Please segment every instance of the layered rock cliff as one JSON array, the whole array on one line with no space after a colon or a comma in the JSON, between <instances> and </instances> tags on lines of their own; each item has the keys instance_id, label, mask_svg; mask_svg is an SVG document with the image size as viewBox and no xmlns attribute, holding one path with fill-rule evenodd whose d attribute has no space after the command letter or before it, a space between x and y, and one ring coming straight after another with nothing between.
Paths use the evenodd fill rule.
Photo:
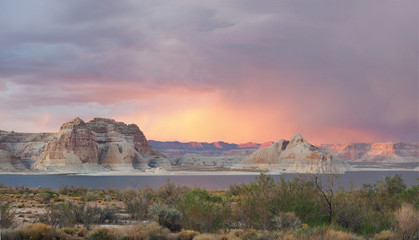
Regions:
<instances>
[{"instance_id":1,"label":"layered rock cliff","mask_svg":"<svg viewBox=\"0 0 419 240\"><path fill-rule=\"evenodd\" d=\"M143 133L136 124L131 124L127 125L121 122L117 122L111 119L95 118L86 124L89 130L91 131L98 146L98 160L100 164L109 165L113 167L121 167L132 166L139 169L148 166L152 167L167 166L171 165L171 161L163 154L152 149Z\"/></svg>"},{"instance_id":2,"label":"layered rock cliff","mask_svg":"<svg viewBox=\"0 0 419 240\"><path fill-rule=\"evenodd\" d=\"M150 167L166 166L171 165L171 161L165 155L153 150L143 133L135 124L127 124L110 119L96 118L86 123L80 118L64 123L57 134L50 133L31 134L0 131L0 168L22 168L24 163L29 160L35 161L32 168L40 170L62 168L73 170L82 168L84 166L104 166L116 169L142 169Z\"/></svg>"},{"instance_id":3,"label":"layered rock cliff","mask_svg":"<svg viewBox=\"0 0 419 240\"><path fill-rule=\"evenodd\" d=\"M325 173L342 173L351 168L346 162L335 157L329 153L319 149L319 148L310 144L299 134L296 134L290 141L286 140L280 140L279 142L275 143L268 147L262 148L256 151L249 156L242 160L240 164L233 167L236 168L250 168L271 170L276 169L286 170L291 172L324 174Z\"/></svg>"},{"instance_id":4,"label":"layered rock cliff","mask_svg":"<svg viewBox=\"0 0 419 240\"><path fill-rule=\"evenodd\" d=\"M34 161L38 160L41 156L47 143L56 138L56 134L52 133L20 133L12 132L0 131L0 168L15 168L19 169L24 168L25 163L28 166Z\"/></svg>"},{"instance_id":5,"label":"layered rock cliff","mask_svg":"<svg viewBox=\"0 0 419 240\"><path fill-rule=\"evenodd\" d=\"M390 142L385 143L353 143L349 144L329 145L321 145L320 147L321 149L332 153L339 158L347 161L358 162L419 162L419 143Z\"/></svg>"}]
</instances>

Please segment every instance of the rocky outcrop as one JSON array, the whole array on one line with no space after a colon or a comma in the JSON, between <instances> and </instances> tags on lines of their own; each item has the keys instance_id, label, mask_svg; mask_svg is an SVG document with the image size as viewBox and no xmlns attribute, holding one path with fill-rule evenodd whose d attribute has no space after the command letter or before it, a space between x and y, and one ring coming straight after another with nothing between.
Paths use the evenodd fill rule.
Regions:
<instances>
[{"instance_id":1,"label":"rocky outcrop","mask_svg":"<svg viewBox=\"0 0 419 240\"><path fill-rule=\"evenodd\" d=\"M62 125L58 134L57 138L49 142L46 146L42 156L41 160L36 163L34 167L36 169L42 169L62 167L71 168L86 163L98 164L98 147L95 141L94 136L90 130L87 127L84 121L79 118L74 119L74 120L67 122Z\"/></svg>"},{"instance_id":2,"label":"rocky outcrop","mask_svg":"<svg viewBox=\"0 0 419 240\"><path fill-rule=\"evenodd\" d=\"M19 169L24 168L25 164L28 167L33 162L39 159L41 156L47 143L55 138L57 134L51 133L17 133L13 131L9 132L4 131L0 131L0 168L15 168Z\"/></svg>"},{"instance_id":3,"label":"rocky outcrop","mask_svg":"<svg viewBox=\"0 0 419 240\"><path fill-rule=\"evenodd\" d=\"M127 124L110 119L96 118L86 124L89 130L91 131L98 146L98 162L101 164L110 166L114 168L120 168L133 167L139 169L146 168L147 166L154 167L168 166L172 163L165 155L153 150L149 144L145 136L136 124Z\"/></svg>"},{"instance_id":4,"label":"rocky outcrop","mask_svg":"<svg viewBox=\"0 0 419 240\"><path fill-rule=\"evenodd\" d=\"M153 150L147 141L142 131L134 124L127 124L110 119L96 118L86 123L79 117L74 120L64 123L57 134L51 133L41 133L37 134L19 133L0 131L0 168L6 169L13 168L21 168L30 161L35 162L32 168L42 170L65 169L69 170L90 169L106 167L114 169L143 169L151 167L167 166L171 165L171 161L165 155Z\"/></svg>"},{"instance_id":5,"label":"rocky outcrop","mask_svg":"<svg viewBox=\"0 0 419 240\"><path fill-rule=\"evenodd\" d=\"M331 154L321 150L317 147L310 144L299 134L296 134L290 141L286 140L280 140L279 142L275 143L268 147L259 149L246 158L239 164L232 168L248 168L272 170L277 169L301 173L314 173L318 174L333 173L343 173L351 167L347 163L331 155Z\"/></svg>"},{"instance_id":6,"label":"rocky outcrop","mask_svg":"<svg viewBox=\"0 0 419 240\"><path fill-rule=\"evenodd\" d=\"M348 144L330 145L321 145L320 147L321 149L332 153L337 156L337 157L346 161L357 162L419 162L419 143L390 142L384 143L354 143Z\"/></svg>"}]
</instances>

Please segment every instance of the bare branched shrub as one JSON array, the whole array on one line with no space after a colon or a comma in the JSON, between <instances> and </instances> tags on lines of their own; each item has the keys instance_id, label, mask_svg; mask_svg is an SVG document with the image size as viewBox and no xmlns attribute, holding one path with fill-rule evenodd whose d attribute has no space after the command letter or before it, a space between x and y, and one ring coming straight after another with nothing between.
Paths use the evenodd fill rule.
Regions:
<instances>
[{"instance_id":1,"label":"bare branched shrub","mask_svg":"<svg viewBox=\"0 0 419 240\"><path fill-rule=\"evenodd\" d=\"M176 185L169 180L171 179L168 179L166 184L162 186L161 186L157 189L156 193L157 198L162 202L172 207L176 207L181 201L181 200L185 195L187 193L191 191L190 187Z\"/></svg>"},{"instance_id":2,"label":"bare branched shrub","mask_svg":"<svg viewBox=\"0 0 419 240\"><path fill-rule=\"evenodd\" d=\"M146 220L148 217L148 210L151 205L152 205L154 196L154 193L152 189L147 188L139 191L132 189L125 192L123 196L123 201L125 205L126 209L126 211L130 214L133 219L142 220Z\"/></svg>"},{"instance_id":3,"label":"bare branched shrub","mask_svg":"<svg viewBox=\"0 0 419 240\"><path fill-rule=\"evenodd\" d=\"M46 209L46 212L39 217L39 221L55 227L72 227L76 224L82 224L85 228L90 229L94 225L101 223L117 222L116 214L114 210L110 208L104 208L104 209L94 206L89 206L85 203L79 204L70 201L66 201L68 202L51 205Z\"/></svg>"},{"instance_id":4,"label":"bare branched shrub","mask_svg":"<svg viewBox=\"0 0 419 240\"><path fill-rule=\"evenodd\" d=\"M408 204L403 204L401 208L395 212L395 219L397 223L396 226L395 231L399 239L405 240L418 239L419 237L419 215L412 205Z\"/></svg>"}]
</instances>

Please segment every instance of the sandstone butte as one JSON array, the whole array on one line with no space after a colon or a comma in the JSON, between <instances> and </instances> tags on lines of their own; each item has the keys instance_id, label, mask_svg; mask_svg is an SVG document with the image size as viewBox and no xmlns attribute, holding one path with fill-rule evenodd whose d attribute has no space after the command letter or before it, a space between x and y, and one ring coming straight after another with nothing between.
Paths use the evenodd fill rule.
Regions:
<instances>
[{"instance_id":1,"label":"sandstone butte","mask_svg":"<svg viewBox=\"0 0 419 240\"><path fill-rule=\"evenodd\" d=\"M170 159L163 154L152 149L143 133L136 124L127 124L110 119L100 118L95 118L88 122L84 122L81 118L76 118L63 124L57 134L50 133L32 134L28 133L0 132L0 167L5 168L20 168L27 163L34 162L33 169L45 170L64 169L77 170L86 166L97 166L106 167L114 169L144 169L152 167L166 166L171 165Z\"/></svg>"},{"instance_id":2,"label":"sandstone butte","mask_svg":"<svg viewBox=\"0 0 419 240\"><path fill-rule=\"evenodd\" d=\"M274 170L272 169L284 170L292 172L321 174L336 173L344 173L345 171L350 169L350 165L343 160L336 158L331 154L307 142L300 134L296 134L291 140L281 140L267 147L263 148L257 150L247 157L242 160L240 164L235 165L234 168L249 169L257 169Z\"/></svg>"}]
</instances>

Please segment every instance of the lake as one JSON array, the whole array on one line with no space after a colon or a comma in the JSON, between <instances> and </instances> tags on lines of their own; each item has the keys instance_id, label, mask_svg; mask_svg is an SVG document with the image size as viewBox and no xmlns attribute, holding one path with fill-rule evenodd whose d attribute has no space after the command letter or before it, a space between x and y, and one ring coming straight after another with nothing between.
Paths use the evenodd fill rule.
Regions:
<instances>
[{"instance_id":1,"label":"lake","mask_svg":"<svg viewBox=\"0 0 419 240\"><path fill-rule=\"evenodd\" d=\"M227 189L231 184L249 183L255 180L257 176L247 175L198 175L166 176L86 176L64 175L28 175L6 174L0 176L0 183L10 186L24 186L34 188L41 186L53 189L56 189L63 185L74 186L85 186L91 188L104 188L111 187L123 189L132 187L137 188L148 186L155 189L162 185L166 184L168 179L172 182L176 184L192 187L199 187L211 190ZM352 185L359 188L364 184L373 184L380 180L382 180L387 176L393 176L397 174L401 175L408 187L418 184L417 178L419 177L419 172L415 171L352 171L338 176L337 186L347 189ZM283 174L281 175L271 175L275 180L279 180L281 176L288 180L292 179L299 174ZM324 178L328 175L320 175Z\"/></svg>"}]
</instances>

